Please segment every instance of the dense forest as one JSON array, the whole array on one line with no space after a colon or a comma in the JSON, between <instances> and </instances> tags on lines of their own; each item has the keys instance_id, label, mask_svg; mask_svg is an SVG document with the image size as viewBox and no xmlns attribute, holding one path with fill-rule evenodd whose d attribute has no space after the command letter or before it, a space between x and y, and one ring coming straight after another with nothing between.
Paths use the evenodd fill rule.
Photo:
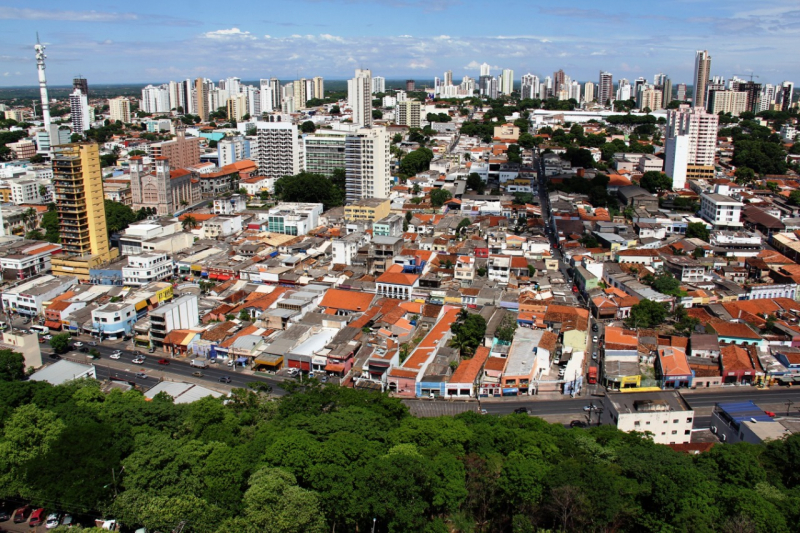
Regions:
<instances>
[{"instance_id":1,"label":"dense forest","mask_svg":"<svg viewBox=\"0 0 800 533\"><path fill-rule=\"evenodd\" d=\"M612 428L569 429L521 414L499 417L469 413L453 418L423 419L412 417L402 403L384 395L331 386L307 388L275 402L262 392L238 389L227 400L207 398L188 405L175 405L167 395L147 402L138 391L102 393L97 382L83 381L55 387L37 382L0 382L0 496L73 513L117 518L125 526L168 532L184 521L184 532L369 532L393 532L676 531L796 532L800 513L800 435L767 446L719 445L703 455L686 455Z\"/></svg>"}]
</instances>

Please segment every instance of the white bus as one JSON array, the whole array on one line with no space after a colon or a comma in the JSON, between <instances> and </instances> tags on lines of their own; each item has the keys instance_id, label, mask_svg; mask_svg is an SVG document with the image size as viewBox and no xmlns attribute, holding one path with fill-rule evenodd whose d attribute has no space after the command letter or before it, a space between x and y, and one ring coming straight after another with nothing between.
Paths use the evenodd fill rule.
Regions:
<instances>
[{"instance_id":1,"label":"white bus","mask_svg":"<svg viewBox=\"0 0 800 533\"><path fill-rule=\"evenodd\" d=\"M30 331L32 331L42 335L48 334L50 331L48 327L41 325L34 325L29 327Z\"/></svg>"}]
</instances>

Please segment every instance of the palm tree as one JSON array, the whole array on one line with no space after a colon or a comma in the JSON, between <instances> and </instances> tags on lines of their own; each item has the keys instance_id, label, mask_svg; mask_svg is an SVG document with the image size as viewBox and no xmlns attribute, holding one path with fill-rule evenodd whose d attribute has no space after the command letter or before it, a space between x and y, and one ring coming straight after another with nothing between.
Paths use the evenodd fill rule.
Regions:
<instances>
[{"instance_id":1,"label":"palm tree","mask_svg":"<svg viewBox=\"0 0 800 533\"><path fill-rule=\"evenodd\" d=\"M197 225L197 221L193 216L189 215L184 218L182 222L182 226L185 231L188 230L195 228Z\"/></svg>"}]
</instances>

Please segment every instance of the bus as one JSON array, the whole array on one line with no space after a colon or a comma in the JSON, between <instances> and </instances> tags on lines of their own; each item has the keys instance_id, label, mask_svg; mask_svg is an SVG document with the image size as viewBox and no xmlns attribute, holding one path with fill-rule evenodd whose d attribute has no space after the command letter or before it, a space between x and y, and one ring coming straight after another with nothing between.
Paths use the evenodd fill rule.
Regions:
<instances>
[{"instance_id":1,"label":"bus","mask_svg":"<svg viewBox=\"0 0 800 533\"><path fill-rule=\"evenodd\" d=\"M49 333L50 331L48 327L41 325L34 325L29 328L32 332L35 332L41 335L44 335Z\"/></svg>"}]
</instances>

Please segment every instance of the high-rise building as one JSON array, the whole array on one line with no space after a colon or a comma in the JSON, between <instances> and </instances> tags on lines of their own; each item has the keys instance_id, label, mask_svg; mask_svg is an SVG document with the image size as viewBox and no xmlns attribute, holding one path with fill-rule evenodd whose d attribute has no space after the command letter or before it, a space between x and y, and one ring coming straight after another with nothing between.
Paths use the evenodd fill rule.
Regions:
<instances>
[{"instance_id":1,"label":"high-rise building","mask_svg":"<svg viewBox=\"0 0 800 533\"><path fill-rule=\"evenodd\" d=\"M361 128L354 133L347 136L345 149L346 169L346 200L350 202L365 198L388 198L390 194L390 141L386 128L382 126L367 128Z\"/></svg>"},{"instance_id":2,"label":"high-rise building","mask_svg":"<svg viewBox=\"0 0 800 533\"><path fill-rule=\"evenodd\" d=\"M208 104L208 87L204 78L197 78L195 81L195 91L196 95L195 100L195 108L196 112L195 114L199 116L203 122L207 122L209 119L210 110Z\"/></svg>"},{"instance_id":3,"label":"high-rise building","mask_svg":"<svg viewBox=\"0 0 800 533\"><path fill-rule=\"evenodd\" d=\"M166 113L170 111L170 93L168 85L152 86L154 85L148 85L142 89L141 109L148 113Z\"/></svg>"},{"instance_id":4,"label":"high-rise building","mask_svg":"<svg viewBox=\"0 0 800 533\"><path fill-rule=\"evenodd\" d=\"M641 110L648 109L653 111L661 108L662 100L663 96L662 91L649 84L646 84L639 87L639 91L637 95L637 107Z\"/></svg>"},{"instance_id":5,"label":"high-rise building","mask_svg":"<svg viewBox=\"0 0 800 533\"><path fill-rule=\"evenodd\" d=\"M653 85L658 86L662 86L664 85L664 81L667 79L667 75L663 73L659 73L655 75L654 74L654 78Z\"/></svg>"},{"instance_id":6,"label":"high-rise building","mask_svg":"<svg viewBox=\"0 0 800 533\"><path fill-rule=\"evenodd\" d=\"M614 92L613 91L613 77L610 72L600 71L598 85L598 96L597 100L599 104L603 106L610 105L613 99Z\"/></svg>"},{"instance_id":7,"label":"high-rise building","mask_svg":"<svg viewBox=\"0 0 800 533\"><path fill-rule=\"evenodd\" d=\"M296 108L306 108L306 103L309 98L307 93L306 80L307 79L303 78L293 82L293 95Z\"/></svg>"},{"instance_id":8,"label":"high-rise building","mask_svg":"<svg viewBox=\"0 0 800 533\"><path fill-rule=\"evenodd\" d=\"M776 87L771 84L765 84L761 91L760 97L759 98L757 112L764 111L769 109L775 100L776 96Z\"/></svg>"},{"instance_id":9,"label":"high-rise building","mask_svg":"<svg viewBox=\"0 0 800 533\"><path fill-rule=\"evenodd\" d=\"M120 97L109 99L109 108L110 120L113 122L119 121L125 124L131 123L130 106L129 100L125 97L120 96Z\"/></svg>"},{"instance_id":10,"label":"high-rise building","mask_svg":"<svg viewBox=\"0 0 800 533\"><path fill-rule=\"evenodd\" d=\"M398 103L395 109L396 115L396 124L406 126L413 128L421 128L421 103L416 100L406 100L406 101Z\"/></svg>"},{"instance_id":11,"label":"high-rise building","mask_svg":"<svg viewBox=\"0 0 800 533\"><path fill-rule=\"evenodd\" d=\"M475 88L475 80L468 76L464 76L461 83L459 87L462 95L468 95L470 96L474 94Z\"/></svg>"},{"instance_id":12,"label":"high-rise building","mask_svg":"<svg viewBox=\"0 0 800 533\"><path fill-rule=\"evenodd\" d=\"M88 97L89 96L88 81L84 78L81 75L73 79L73 89L80 89L82 93Z\"/></svg>"},{"instance_id":13,"label":"high-rise building","mask_svg":"<svg viewBox=\"0 0 800 533\"><path fill-rule=\"evenodd\" d=\"M381 76L376 76L372 78L372 94L381 93L385 93L385 78Z\"/></svg>"},{"instance_id":14,"label":"high-rise building","mask_svg":"<svg viewBox=\"0 0 800 533\"><path fill-rule=\"evenodd\" d=\"M625 101L630 100L632 96L632 87L628 79L624 78L621 78L618 83L618 87L615 99Z\"/></svg>"},{"instance_id":15,"label":"high-rise building","mask_svg":"<svg viewBox=\"0 0 800 533\"><path fill-rule=\"evenodd\" d=\"M256 123L257 129L257 147L254 159L258 166L260 174L269 177L279 178L284 176L297 174L305 168L304 149L303 142L299 135L297 126L287 122L272 122L260 121Z\"/></svg>"},{"instance_id":16,"label":"high-rise building","mask_svg":"<svg viewBox=\"0 0 800 533\"><path fill-rule=\"evenodd\" d=\"M529 73L522 76L521 81L521 99L530 99L539 98L540 84L539 78L535 75Z\"/></svg>"},{"instance_id":17,"label":"high-rise building","mask_svg":"<svg viewBox=\"0 0 800 533\"><path fill-rule=\"evenodd\" d=\"M490 76L491 67L488 63L484 63L480 65L480 76Z\"/></svg>"},{"instance_id":18,"label":"high-rise building","mask_svg":"<svg viewBox=\"0 0 800 533\"><path fill-rule=\"evenodd\" d=\"M687 88L686 84L681 83L676 86L676 99L681 102L682 102L686 101L687 95Z\"/></svg>"},{"instance_id":19,"label":"high-rise building","mask_svg":"<svg viewBox=\"0 0 800 533\"><path fill-rule=\"evenodd\" d=\"M409 92L415 91L415 80L411 79L412 80L406 80L406 91Z\"/></svg>"},{"instance_id":20,"label":"high-rise building","mask_svg":"<svg viewBox=\"0 0 800 533\"><path fill-rule=\"evenodd\" d=\"M169 102L169 106L170 110L176 110L179 108L185 109L185 103L183 99L183 93L181 90L181 82L170 81L168 85Z\"/></svg>"},{"instance_id":21,"label":"high-rise building","mask_svg":"<svg viewBox=\"0 0 800 533\"><path fill-rule=\"evenodd\" d=\"M73 275L82 280L89 280L89 268L106 262L116 256L117 252L110 250L106 222L103 185L98 145L94 143L75 143L53 147L53 181L60 228L61 244L64 254L58 258L52 258L52 270L54 275Z\"/></svg>"},{"instance_id":22,"label":"high-rise building","mask_svg":"<svg viewBox=\"0 0 800 533\"><path fill-rule=\"evenodd\" d=\"M336 131L321 129L312 134L303 135L305 159L305 171L312 173L321 174L331 178L335 169L346 169L345 156L345 144L347 133L342 131Z\"/></svg>"},{"instance_id":23,"label":"high-rise building","mask_svg":"<svg viewBox=\"0 0 800 533\"><path fill-rule=\"evenodd\" d=\"M260 79L259 84L260 88L261 112L264 113L269 113L273 111L274 100L272 98L272 92L269 79Z\"/></svg>"},{"instance_id":24,"label":"high-rise building","mask_svg":"<svg viewBox=\"0 0 800 533\"><path fill-rule=\"evenodd\" d=\"M369 69L356 69L354 78L348 80L348 104L352 111L352 123L364 127L370 127L372 124L372 104L371 95L372 91L371 72Z\"/></svg>"},{"instance_id":25,"label":"high-rise building","mask_svg":"<svg viewBox=\"0 0 800 533\"><path fill-rule=\"evenodd\" d=\"M553 93L556 94L562 90L562 86L565 85L567 76L562 68L554 73L553 77L552 86Z\"/></svg>"},{"instance_id":26,"label":"high-rise building","mask_svg":"<svg viewBox=\"0 0 800 533\"><path fill-rule=\"evenodd\" d=\"M660 87L662 91L662 108L667 108L668 104L672 101L672 83L669 77L668 78L665 74L662 78L662 83Z\"/></svg>"},{"instance_id":27,"label":"high-rise building","mask_svg":"<svg viewBox=\"0 0 800 533\"><path fill-rule=\"evenodd\" d=\"M229 97L226 103L227 116L228 120L239 122L248 113L247 102L247 95L241 93Z\"/></svg>"},{"instance_id":28,"label":"high-rise building","mask_svg":"<svg viewBox=\"0 0 800 533\"><path fill-rule=\"evenodd\" d=\"M583 97L582 98L583 102L590 103L595 99L595 84L591 82L586 82L584 85Z\"/></svg>"},{"instance_id":29,"label":"high-rise building","mask_svg":"<svg viewBox=\"0 0 800 533\"><path fill-rule=\"evenodd\" d=\"M452 70L447 70L449 71L445 71L443 85L448 86L454 85L453 84L453 75Z\"/></svg>"},{"instance_id":30,"label":"high-rise building","mask_svg":"<svg viewBox=\"0 0 800 533\"><path fill-rule=\"evenodd\" d=\"M200 137L186 137L184 127L179 123L175 128L176 137L172 140L150 144L150 155L154 158L159 157L163 157L169 160L170 167L173 169L183 169L200 163Z\"/></svg>"},{"instance_id":31,"label":"high-rise building","mask_svg":"<svg viewBox=\"0 0 800 533\"><path fill-rule=\"evenodd\" d=\"M701 107L694 107L684 104L675 110L668 110L667 115L665 153L665 173L673 179L673 189L682 189L685 185L687 179L713 177L717 135L719 116L708 113Z\"/></svg>"},{"instance_id":32,"label":"high-rise building","mask_svg":"<svg viewBox=\"0 0 800 533\"><path fill-rule=\"evenodd\" d=\"M490 76L481 76L479 79L479 94L482 96L489 96L490 92L491 80L494 79Z\"/></svg>"},{"instance_id":33,"label":"high-rise building","mask_svg":"<svg viewBox=\"0 0 800 533\"><path fill-rule=\"evenodd\" d=\"M788 111L791 107L793 96L793 90L794 86L793 82L788 81L784 81L781 85L779 89L780 103L782 111Z\"/></svg>"},{"instance_id":34,"label":"high-rise building","mask_svg":"<svg viewBox=\"0 0 800 533\"><path fill-rule=\"evenodd\" d=\"M641 87L647 85L647 81L644 77L640 77L633 81L632 88L632 98L636 98L639 93Z\"/></svg>"},{"instance_id":35,"label":"high-rise building","mask_svg":"<svg viewBox=\"0 0 800 533\"><path fill-rule=\"evenodd\" d=\"M761 95L762 87L761 83L755 83L751 80L746 82L742 80L734 79L731 84L731 90L735 91L746 92L746 110L750 112L758 112L759 100Z\"/></svg>"},{"instance_id":36,"label":"high-rise building","mask_svg":"<svg viewBox=\"0 0 800 533\"><path fill-rule=\"evenodd\" d=\"M692 103L693 107L697 107L704 108L706 103L706 95L707 87L710 77L711 57L706 50L698 50L696 53L694 73L693 99Z\"/></svg>"},{"instance_id":37,"label":"high-rise building","mask_svg":"<svg viewBox=\"0 0 800 533\"><path fill-rule=\"evenodd\" d=\"M720 113L731 113L732 116L738 116L743 112L748 110L747 105L747 93L743 91L721 90L711 90L708 95L707 110L716 116Z\"/></svg>"},{"instance_id":38,"label":"high-rise building","mask_svg":"<svg viewBox=\"0 0 800 533\"><path fill-rule=\"evenodd\" d=\"M71 119L71 123L73 131L78 133L82 133L90 128L91 123L90 114L87 96L77 87L69 96Z\"/></svg>"},{"instance_id":39,"label":"high-rise building","mask_svg":"<svg viewBox=\"0 0 800 533\"><path fill-rule=\"evenodd\" d=\"M514 71L511 69L503 69L500 77L499 84L499 92L503 95L508 96L513 92L514 78Z\"/></svg>"}]
</instances>

